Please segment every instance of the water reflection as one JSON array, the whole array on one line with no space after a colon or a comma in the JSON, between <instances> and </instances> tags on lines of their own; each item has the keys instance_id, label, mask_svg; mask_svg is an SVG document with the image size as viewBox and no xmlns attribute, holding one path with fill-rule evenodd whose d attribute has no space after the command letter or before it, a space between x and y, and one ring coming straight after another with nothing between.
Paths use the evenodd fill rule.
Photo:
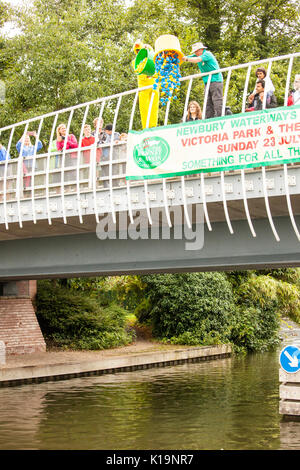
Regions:
<instances>
[{"instance_id":1,"label":"water reflection","mask_svg":"<svg viewBox=\"0 0 300 470\"><path fill-rule=\"evenodd\" d=\"M300 450L300 420L296 421L284 418L280 424L280 450Z\"/></svg>"},{"instance_id":2,"label":"water reflection","mask_svg":"<svg viewBox=\"0 0 300 470\"><path fill-rule=\"evenodd\" d=\"M278 353L269 353L241 358L232 358L196 364L186 364L177 366L95 377L73 379L68 381L29 385L12 388L0 389L0 449L179 449L261 449L300 448L300 422L287 427L278 412Z\"/></svg>"}]
</instances>

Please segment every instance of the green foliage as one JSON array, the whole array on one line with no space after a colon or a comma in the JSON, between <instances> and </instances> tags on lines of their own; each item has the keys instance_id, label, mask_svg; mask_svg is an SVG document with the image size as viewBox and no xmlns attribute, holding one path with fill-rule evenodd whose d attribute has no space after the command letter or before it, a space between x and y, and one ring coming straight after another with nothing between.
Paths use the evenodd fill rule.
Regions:
<instances>
[{"instance_id":1,"label":"green foliage","mask_svg":"<svg viewBox=\"0 0 300 470\"><path fill-rule=\"evenodd\" d=\"M300 292L299 285L294 285L284 281L277 281L277 293L280 311L282 316L286 316L300 325Z\"/></svg>"},{"instance_id":2,"label":"green foliage","mask_svg":"<svg viewBox=\"0 0 300 470\"><path fill-rule=\"evenodd\" d=\"M277 345L279 341L278 334L280 318L286 316L297 322L300 322L300 292L296 285L274 278L269 275L257 275L253 274L248 279L237 288L236 293L238 308L233 320L233 326L231 334L231 340L237 347L244 348L250 351L264 351Z\"/></svg>"},{"instance_id":3,"label":"green foliage","mask_svg":"<svg viewBox=\"0 0 300 470\"><path fill-rule=\"evenodd\" d=\"M115 347L127 344L132 341L132 332L126 331L126 313L123 308L115 304L111 304L105 308L100 306L96 299L90 297L87 293L77 292L67 287L63 287L59 284L55 285L49 281L40 281L38 284L38 290L36 299L37 317L43 333L47 339L53 341L55 345L60 346L77 349L102 349Z\"/></svg>"},{"instance_id":4,"label":"green foliage","mask_svg":"<svg viewBox=\"0 0 300 470\"><path fill-rule=\"evenodd\" d=\"M172 344L201 345L211 345L231 342L236 351L244 352L265 351L277 346L279 341L279 325L280 317L288 317L296 322L300 323L300 304L299 269L286 268L276 270L173 274L140 276L129 276L65 279L54 281L40 281L37 299L38 315L42 330L48 339L61 346L82 349L100 349L128 343L132 338L136 328L150 328L154 337Z\"/></svg>"},{"instance_id":5,"label":"green foliage","mask_svg":"<svg viewBox=\"0 0 300 470\"><path fill-rule=\"evenodd\" d=\"M121 276L110 278L110 287L115 293L117 301L127 310L134 310L144 298L144 293L145 285L139 276L135 275L131 276Z\"/></svg>"},{"instance_id":6,"label":"green foliage","mask_svg":"<svg viewBox=\"0 0 300 470\"><path fill-rule=\"evenodd\" d=\"M277 281L267 276L252 276L238 287L236 292L237 304L238 308L232 322L231 341L239 348L243 348L249 351L265 351L277 345L279 341L278 333L280 324L280 319L279 302L277 296Z\"/></svg>"},{"instance_id":7,"label":"green foliage","mask_svg":"<svg viewBox=\"0 0 300 470\"><path fill-rule=\"evenodd\" d=\"M289 283L294 284L300 287L300 268L278 268L280 269L264 270L260 270L255 272L259 275L268 275L276 279L284 281Z\"/></svg>"},{"instance_id":8,"label":"green foliage","mask_svg":"<svg viewBox=\"0 0 300 470\"><path fill-rule=\"evenodd\" d=\"M235 310L233 293L231 287L224 274L220 273L187 273L168 275L142 276L142 281L146 284L145 295L148 299L143 308L136 312L140 314L140 318L147 319L147 309L148 311L148 320L153 324L153 334L160 338L166 338L174 342L187 341L191 344L207 344L207 340L211 344L212 339L220 341L228 341L228 336L231 316Z\"/></svg>"},{"instance_id":9,"label":"green foliage","mask_svg":"<svg viewBox=\"0 0 300 470\"><path fill-rule=\"evenodd\" d=\"M248 270L250 271L231 271L225 272L225 274L228 280L231 284L233 288L234 289L235 289L240 286L240 285L246 281L247 281L254 271L252 271Z\"/></svg>"},{"instance_id":10,"label":"green foliage","mask_svg":"<svg viewBox=\"0 0 300 470\"><path fill-rule=\"evenodd\" d=\"M299 322L300 318L300 292L297 286L268 275L257 275L255 271L238 271L240 272L183 274L150 276L142 276L142 280L146 286L143 300L136 309L135 313L139 321L153 326L153 334L157 337L173 344L207 345L231 342L236 351L244 352L265 351L278 346L279 340L280 316L286 316ZM296 274L289 271L290 276Z\"/></svg>"}]
</instances>

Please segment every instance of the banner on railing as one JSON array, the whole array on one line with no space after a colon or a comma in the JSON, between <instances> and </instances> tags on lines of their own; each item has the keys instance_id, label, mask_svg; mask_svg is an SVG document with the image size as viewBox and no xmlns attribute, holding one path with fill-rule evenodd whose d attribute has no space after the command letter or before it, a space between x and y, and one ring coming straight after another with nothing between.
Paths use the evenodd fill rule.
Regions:
<instances>
[{"instance_id":1,"label":"banner on railing","mask_svg":"<svg viewBox=\"0 0 300 470\"><path fill-rule=\"evenodd\" d=\"M213 172L282 164L300 161L300 106L290 106L250 112L204 120L195 121L147 129L139 132L131 130L128 135L126 180L133 180L163 178L203 172Z\"/></svg>"}]
</instances>

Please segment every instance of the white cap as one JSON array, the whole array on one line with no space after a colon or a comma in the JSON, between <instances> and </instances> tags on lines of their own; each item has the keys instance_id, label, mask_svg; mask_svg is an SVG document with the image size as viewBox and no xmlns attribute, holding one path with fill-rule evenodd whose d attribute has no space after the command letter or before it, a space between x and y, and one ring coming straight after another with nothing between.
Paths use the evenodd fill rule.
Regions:
<instances>
[{"instance_id":1,"label":"white cap","mask_svg":"<svg viewBox=\"0 0 300 470\"><path fill-rule=\"evenodd\" d=\"M202 44L204 43L198 42L196 44L195 42L192 46L192 53L193 53L200 49L207 49L207 47Z\"/></svg>"}]
</instances>

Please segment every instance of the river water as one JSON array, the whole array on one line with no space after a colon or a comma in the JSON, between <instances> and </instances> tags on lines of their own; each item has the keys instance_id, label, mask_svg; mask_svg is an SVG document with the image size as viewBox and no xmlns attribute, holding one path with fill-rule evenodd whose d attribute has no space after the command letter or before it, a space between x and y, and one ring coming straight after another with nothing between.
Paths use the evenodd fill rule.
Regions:
<instances>
[{"instance_id":1,"label":"river water","mask_svg":"<svg viewBox=\"0 0 300 470\"><path fill-rule=\"evenodd\" d=\"M186 449L195 450L261 450L300 449L300 421L285 420L279 413L279 351L189 364L108 375L73 379L64 381L25 385L0 389L0 449L19 450L23 449L60 450L108 450ZM290 344L300 344L300 329L291 343L289 325L286 324L285 343Z\"/></svg>"}]
</instances>

